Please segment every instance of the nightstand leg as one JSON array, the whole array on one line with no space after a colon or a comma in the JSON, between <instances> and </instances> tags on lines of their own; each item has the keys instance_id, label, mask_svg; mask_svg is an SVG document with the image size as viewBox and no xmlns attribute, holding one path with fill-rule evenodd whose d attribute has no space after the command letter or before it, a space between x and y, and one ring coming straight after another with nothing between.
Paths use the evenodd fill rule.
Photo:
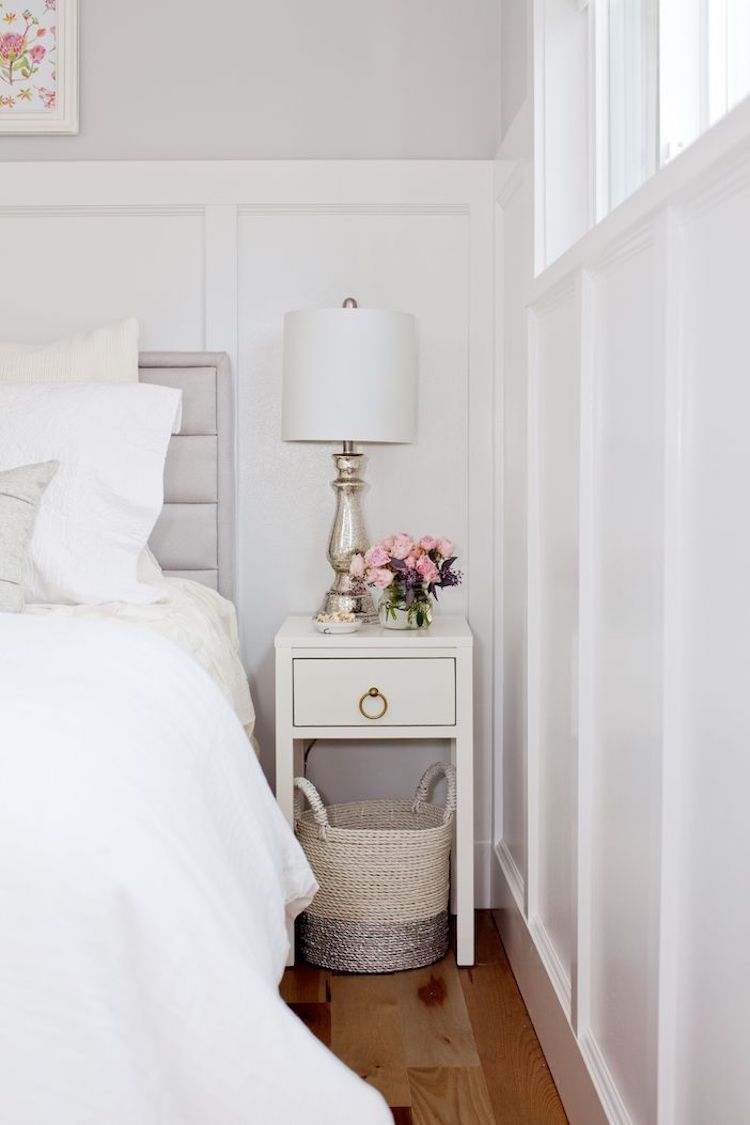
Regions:
<instances>
[{"instance_id":1,"label":"nightstand leg","mask_svg":"<svg viewBox=\"0 0 750 1125\"><path fill-rule=\"evenodd\" d=\"M277 652L276 679L276 729L275 788L276 798L282 812L292 827L294 822L293 807L294 791L295 745L289 720L292 713L291 684L291 667L285 659L280 658ZM295 958L294 924L288 923L289 951L286 965L293 966Z\"/></svg>"},{"instance_id":2,"label":"nightstand leg","mask_svg":"<svg viewBox=\"0 0 750 1125\"><path fill-rule=\"evenodd\" d=\"M276 793L277 801L285 817L292 826L294 821L293 814L294 790L293 786L294 774L295 743L292 738L277 730L276 751ZM289 945L289 950L286 963L288 967L295 964L295 945L294 922L289 922L287 926Z\"/></svg>"},{"instance_id":3,"label":"nightstand leg","mask_svg":"<svg viewBox=\"0 0 750 1125\"><path fill-rule=\"evenodd\" d=\"M474 859L473 804L473 739L469 736L452 741L452 759L456 767L457 789L457 800L455 842L455 862L454 866L457 944L456 960L459 965L473 965L475 957L474 946Z\"/></svg>"}]
</instances>

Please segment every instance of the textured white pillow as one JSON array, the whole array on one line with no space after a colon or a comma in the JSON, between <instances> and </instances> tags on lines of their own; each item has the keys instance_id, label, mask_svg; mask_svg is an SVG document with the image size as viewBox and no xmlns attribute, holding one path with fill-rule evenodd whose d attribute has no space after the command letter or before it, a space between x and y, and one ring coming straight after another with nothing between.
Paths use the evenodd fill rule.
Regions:
<instances>
[{"instance_id":1,"label":"textured white pillow","mask_svg":"<svg viewBox=\"0 0 750 1125\"><path fill-rule=\"evenodd\" d=\"M133 317L86 334L78 335L46 345L31 345L0 342L0 383L42 383L46 384L99 382L108 383L133 383L138 381L138 322Z\"/></svg>"},{"instance_id":2,"label":"textured white pillow","mask_svg":"<svg viewBox=\"0 0 750 1125\"><path fill-rule=\"evenodd\" d=\"M163 578L163 571L158 561L148 546L141 553L139 557L137 569L137 576L140 581L149 584L162 582Z\"/></svg>"},{"instance_id":3,"label":"textured white pillow","mask_svg":"<svg viewBox=\"0 0 750 1125\"><path fill-rule=\"evenodd\" d=\"M0 612L20 612L24 604L24 578L26 561L39 506L43 495L58 466L54 460L45 463L14 468L0 473Z\"/></svg>"},{"instance_id":4,"label":"textured white pillow","mask_svg":"<svg viewBox=\"0 0 750 1125\"><path fill-rule=\"evenodd\" d=\"M56 459L60 467L44 495L34 531L26 580L26 601L40 603L99 604L112 601L143 603L158 600L159 591L138 581L136 566L162 508L164 463L171 433L179 426L181 391L171 388L145 384L93 385L44 386L0 385L0 470L34 462Z\"/></svg>"}]
</instances>

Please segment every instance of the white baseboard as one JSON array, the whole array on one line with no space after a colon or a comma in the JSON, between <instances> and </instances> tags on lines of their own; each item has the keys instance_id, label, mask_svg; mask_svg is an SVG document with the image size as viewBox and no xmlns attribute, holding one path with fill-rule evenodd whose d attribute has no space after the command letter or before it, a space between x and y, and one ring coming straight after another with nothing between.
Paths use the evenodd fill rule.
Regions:
<instances>
[{"instance_id":1,"label":"white baseboard","mask_svg":"<svg viewBox=\"0 0 750 1125\"><path fill-rule=\"evenodd\" d=\"M509 888L513 895L519 911L524 912L525 892L525 882L506 841L502 839L495 849L496 857ZM496 905L502 905L502 898L498 898Z\"/></svg>"},{"instance_id":2,"label":"white baseboard","mask_svg":"<svg viewBox=\"0 0 750 1125\"><path fill-rule=\"evenodd\" d=\"M608 1115L597 1091L599 1084L590 1072L588 1061L572 1029L516 898L516 890L506 875L499 849L493 849L494 856L492 885L501 937L512 968L571 1125L629 1125L626 1119Z\"/></svg>"},{"instance_id":3,"label":"white baseboard","mask_svg":"<svg viewBox=\"0 0 750 1125\"><path fill-rule=\"evenodd\" d=\"M541 919L537 916L531 919L528 927L544 966L556 992L560 1004L568 1020L572 1020L572 1011L571 1000L572 994L570 978L559 956L549 933Z\"/></svg>"},{"instance_id":4,"label":"white baseboard","mask_svg":"<svg viewBox=\"0 0 750 1125\"><path fill-rule=\"evenodd\" d=\"M623 1101L597 1042L590 1032L585 1032L580 1039L580 1048L611 1125L633 1125L632 1119Z\"/></svg>"}]
</instances>

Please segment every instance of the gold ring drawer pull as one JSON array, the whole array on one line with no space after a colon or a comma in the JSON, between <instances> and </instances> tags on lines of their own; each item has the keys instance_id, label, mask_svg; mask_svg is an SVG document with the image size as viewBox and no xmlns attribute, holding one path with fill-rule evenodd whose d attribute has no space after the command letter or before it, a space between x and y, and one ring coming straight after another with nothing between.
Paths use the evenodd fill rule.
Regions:
<instances>
[{"instance_id":1,"label":"gold ring drawer pull","mask_svg":"<svg viewBox=\"0 0 750 1125\"><path fill-rule=\"evenodd\" d=\"M372 687L365 693L361 697L359 701L359 709L364 718L371 720L375 720L382 719L386 713L388 708L388 702L385 696L376 687ZM368 713L365 708L365 703L369 698L376 699L380 699L382 706L380 711L376 714Z\"/></svg>"}]
</instances>

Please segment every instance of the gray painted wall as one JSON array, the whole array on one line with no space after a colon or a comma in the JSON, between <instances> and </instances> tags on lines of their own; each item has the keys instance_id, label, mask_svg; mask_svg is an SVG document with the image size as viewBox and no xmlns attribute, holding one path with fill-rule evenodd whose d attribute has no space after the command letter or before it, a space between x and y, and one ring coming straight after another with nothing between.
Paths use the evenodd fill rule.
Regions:
<instances>
[{"instance_id":1,"label":"gray painted wall","mask_svg":"<svg viewBox=\"0 0 750 1125\"><path fill-rule=\"evenodd\" d=\"M5 160L298 158L493 158L499 132L499 0L212 0L81 0L81 133L74 137L0 138L0 157Z\"/></svg>"},{"instance_id":2,"label":"gray painted wall","mask_svg":"<svg viewBox=\"0 0 750 1125\"><path fill-rule=\"evenodd\" d=\"M500 58L501 90L500 98L501 112L501 136L504 137L520 109L527 95L527 83L529 0L501 0L501 54Z\"/></svg>"}]
</instances>

